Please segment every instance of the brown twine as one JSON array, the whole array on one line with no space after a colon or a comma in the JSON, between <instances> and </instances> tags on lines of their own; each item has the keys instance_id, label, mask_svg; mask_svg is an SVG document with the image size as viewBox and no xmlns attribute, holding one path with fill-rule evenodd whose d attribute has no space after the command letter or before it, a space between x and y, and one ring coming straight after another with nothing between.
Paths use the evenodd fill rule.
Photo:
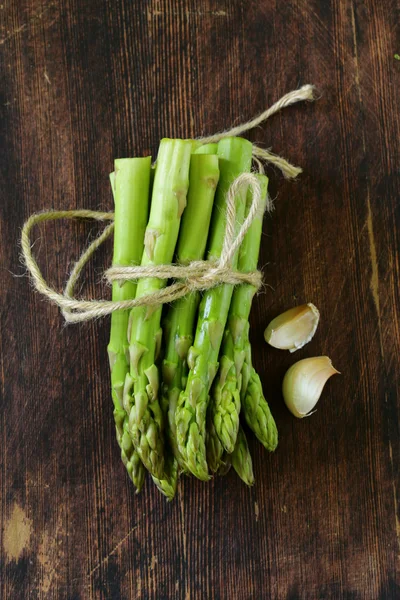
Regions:
<instances>
[{"instance_id":1,"label":"brown twine","mask_svg":"<svg viewBox=\"0 0 400 600\"><path fill-rule=\"evenodd\" d=\"M216 261L194 261L187 266L173 265L139 266L113 266L106 271L105 275L109 283L152 277L163 279L180 279L162 289L136 299L122 301L94 300L78 300L73 297L75 286L85 265L90 259L98 248L113 233L114 223L109 224L100 235L89 245L73 268L63 293L59 293L52 289L45 280L32 253L30 233L34 226L43 222L61 219L90 218L100 221L113 221L114 213L85 210L57 211L48 211L31 215L22 227L21 242L23 258L36 289L53 303L60 307L66 322L78 322L106 316L117 310L125 310L140 306L149 306L172 302L191 292L206 290L224 283L234 285L246 283L259 288L262 281L260 272L240 273L232 269L232 260L252 222L264 209L271 210L271 204L262 197L261 187L256 176L250 173L242 173L231 185L227 194L227 205L226 226L221 257ZM270 108L251 121L220 133L199 139L205 143L216 142L225 137L239 135L248 130L255 127L283 108L301 100L313 100L313 86L307 85L284 96ZM292 165L284 159L253 144L253 159L260 173L264 171L262 161L274 164L281 170L285 177L294 178L301 172L300 168ZM236 219L235 198L241 189L251 186L253 194L250 210L236 237L235 232Z\"/></svg>"},{"instance_id":2,"label":"brown twine","mask_svg":"<svg viewBox=\"0 0 400 600\"><path fill-rule=\"evenodd\" d=\"M269 108L256 117L247 122L213 135L199 138L203 143L212 143L217 142L225 137L232 136L239 136L243 133L256 127L284 108L300 101L311 101L315 100L314 94L315 90L314 86L307 84L298 89L291 92L285 95ZM278 167L286 178L292 179L297 177L302 171L302 169L291 164L283 158L271 152L270 149L264 149L253 143L253 158L257 164L261 164L260 161L265 161Z\"/></svg>"}]
</instances>

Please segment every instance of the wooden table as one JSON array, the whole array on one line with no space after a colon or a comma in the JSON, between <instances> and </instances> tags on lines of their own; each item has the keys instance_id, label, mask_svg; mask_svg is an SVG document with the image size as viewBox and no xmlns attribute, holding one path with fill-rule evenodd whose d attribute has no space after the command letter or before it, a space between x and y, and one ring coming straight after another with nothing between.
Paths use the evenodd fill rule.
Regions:
<instances>
[{"instance_id":1,"label":"wooden table","mask_svg":"<svg viewBox=\"0 0 400 600\"><path fill-rule=\"evenodd\" d=\"M1 534L0 595L1 599L257 599L399 599L398 572L400 547L399 494L399 177L399 66L395 0L201 1L60 0L6 0L0 7L1 106L1 407ZM255 301L251 319L255 360L281 434L277 453L269 455L251 438L257 484L248 490L232 472L207 484L184 478L174 503L166 503L149 480L137 498L120 461L114 432L106 350L109 327L108 319L65 328L58 310L32 291L19 260L18 242L21 226L30 213L48 208L113 208L108 179L114 157L155 153L161 136L195 136L214 132L253 117L289 91L305 83L315 83L321 95L317 102L288 108L249 136L305 168L297 183L290 183L275 169L269 171L276 210L265 222L261 262L268 287ZM280 389L283 372L297 359L327 353L342 374L329 380L315 415L301 422L292 417L283 404ZM74 261L97 230L89 223L56 222L35 231L35 251L47 277L60 289ZM261 333L269 320L287 308L310 300L320 308L322 319L315 339L295 356L266 347ZM101 250L86 273L85 295L98 295L101 268L110 262L111 244Z\"/></svg>"}]
</instances>

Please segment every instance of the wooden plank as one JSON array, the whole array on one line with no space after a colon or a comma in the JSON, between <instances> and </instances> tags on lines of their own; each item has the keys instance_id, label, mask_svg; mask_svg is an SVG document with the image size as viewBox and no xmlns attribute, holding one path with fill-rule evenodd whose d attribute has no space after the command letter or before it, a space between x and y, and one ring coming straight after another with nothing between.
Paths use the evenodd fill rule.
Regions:
<instances>
[{"instance_id":1,"label":"wooden plank","mask_svg":"<svg viewBox=\"0 0 400 600\"><path fill-rule=\"evenodd\" d=\"M0 161L1 309L0 597L53 599L204 598L247 600L253 598L399 598L399 342L399 116L397 103L400 62L396 61L396 3L392 0L324 2L299 0L285 2L148 0L141 2L23 0L0 6L0 67L3 74L0 103L1 157ZM22 223L31 212L48 208L111 208L108 174L114 157L155 153L161 136L201 136L250 118L290 90L304 83L315 83L322 94L317 103L289 108L249 136L305 168L299 182L289 184L276 170L269 171L276 211L266 219L261 261L269 287L255 301L251 319L254 356L278 424L281 445L271 457L251 438L257 484L249 491L231 473L206 485L186 478L174 502L168 505L148 481L141 495L136 498L120 461L114 435L106 352L108 325L106 321L63 327L61 315L30 289L19 261L17 244ZM294 420L282 403L280 387L283 374L294 359L327 353L343 375L331 379L315 415L303 421ZM46 274L58 288L94 230L89 223L55 223L36 232L35 250ZM270 319L288 306L312 300L321 310L321 323L315 339L294 357L265 347L261 333ZM104 293L98 285L100 269L109 262L110 244L102 249L86 273L86 294Z\"/></svg>"}]
</instances>

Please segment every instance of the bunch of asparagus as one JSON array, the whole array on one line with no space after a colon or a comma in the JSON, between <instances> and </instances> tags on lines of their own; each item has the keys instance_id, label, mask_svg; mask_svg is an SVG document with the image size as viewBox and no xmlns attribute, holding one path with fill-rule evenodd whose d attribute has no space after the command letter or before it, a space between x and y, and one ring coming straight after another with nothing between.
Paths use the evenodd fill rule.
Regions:
<instances>
[{"instance_id":1,"label":"bunch of asparagus","mask_svg":"<svg viewBox=\"0 0 400 600\"><path fill-rule=\"evenodd\" d=\"M203 293L193 292L169 305L144 306L112 313L110 341L108 349L116 431L122 459L137 490L141 490L147 469L159 490L170 499L174 498L180 473L192 474L202 480L208 480L212 473L225 473L232 466L247 485L254 484L253 466L245 434L240 422L240 414L267 450L273 451L277 445L277 430L263 393L260 379L252 366L248 319L255 288L248 284L237 286L221 284ZM183 265L203 259L218 260L222 251L226 222L226 197L229 187L241 173L250 172L252 161L252 144L244 138L224 138L217 144L202 144L198 141L165 139L161 141L155 166L151 166L151 158L132 158L115 160L115 172L110 175L115 204L114 265L133 265L154 266L175 263ZM259 211L233 260L233 267L244 273L256 270L261 239L263 211ZM165 287L168 281L150 277L138 280L113 283L112 298L116 301L139 298ZM252 202L252 195L249 190L238 193L235 199L237 229L241 226ZM268 179L260 174L258 178L266 200Z\"/></svg>"}]
</instances>

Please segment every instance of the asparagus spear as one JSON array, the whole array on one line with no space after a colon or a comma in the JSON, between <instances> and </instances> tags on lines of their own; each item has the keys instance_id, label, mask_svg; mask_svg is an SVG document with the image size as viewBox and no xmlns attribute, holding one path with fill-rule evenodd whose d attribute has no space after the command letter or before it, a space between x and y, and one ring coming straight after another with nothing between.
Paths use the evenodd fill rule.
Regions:
<instances>
[{"instance_id":1,"label":"asparagus spear","mask_svg":"<svg viewBox=\"0 0 400 600\"><path fill-rule=\"evenodd\" d=\"M220 476L224 476L228 473L231 468L232 464L232 454L229 454L225 452L223 452L217 473Z\"/></svg>"},{"instance_id":2,"label":"asparagus spear","mask_svg":"<svg viewBox=\"0 0 400 600\"><path fill-rule=\"evenodd\" d=\"M218 374L212 389L212 395L210 408L216 432L225 450L230 454L234 450L239 427L241 373L245 355L245 347L247 339L248 323L253 297L256 291L255 287L248 284L235 287L232 298L222 347ZM238 270L242 272L250 272L255 270L257 266L261 240L263 215L266 206L268 179L265 175L257 175L262 191L264 202L258 214L253 221L247 233L239 250ZM250 189L247 196L246 214L249 210L253 199Z\"/></svg>"},{"instance_id":3,"label":"asparagus spear","mask_svg":"<svg viewBox=\"0 0 400 600\"><path fill-rule=\"evenodd\" d=\"M245 434L241 426L239 426L238 435L236 441L234 450L232 453L222 452L219 462L218 475L222 476L227 474L233 465L240 478L248 485L253 485L254 479L251 455L248 446Z\"/></svg>"},{"instance_id":4,"label":"asparagus spear","mask_svg":"<svg viewBox=\"0 0 400 600\"><path fill-rule=\"evenodd\" d=\"M122 439L118 439L118 429L117 432L117 437L121 450L121 457L130 477L136 488L136 492L139 493L143 485L146 474L146 470L140 458L138 453L134 447L128 428L128 418L124 410L123 431Z\"/></svg>"},{"instance_id":5,"label":"asparagus spear","mask_svg":"<svg viewBox=\"0 0 400 600\"><path fill-rule=\"evenodd\" d=\"M177 461L173 455L167 451L165 457L164 464L164 468L165 472L162 477L163 478L158 478L153 475L152 476L153 481L161 493L166 496L168 500L172 500L176 493L177 486L179 475L179 466Z\"/></svg>"},{"instance_id":6,"label":"asparagus spear","mask_svg":"<svg viewBox=\"0 0 400 600\"><path fill-rule=\"evenodd\" d=\"M207 416L206 439L206 454L207 462L208 466L212 472L216 472L220 473L221 467L223 463L223 459L224 449L218 436L213 423L212 417L209 413Z\"/></svg>"},{"instance_id":7,"label":"asparagus spear","mask_svg":"<svg viewBox=\"0 0 400 600\"><path fill-rule=\"evenodd\" d=\"M200 479L205 480L209 478L206 458L205 439L206 414L210 388L218 367L218 356L233 291L233 286L224 284L207 291L201 300L198 320L194 343L188 354L189 373L185 391L180 394L176 415L176 421L178 446L188 469ZM219 259L222 249L226 222L226 194L233 180L243 172L251 170L252 144L241 138L225 138L218 143L218 155L220 159L220 179L213 212L209 250L209 259ZM236 208L237 224L242 223L245 207L245 196L242 192L236 199ZM237 258L233 262L235 268Z\"/></svg>"},{"instance_id":8,"label":"asparagus spear","mask_svg":"<svg viewBox=\"0 0 400 600\"><path fill-rule=\"evenodd\" d=\"M164 461L163 416L158 397L159 381L158 370L155 363L161 343L161 332L160 323L162 307L145 306L132 309L129 319L130 338L130 373L125 380L124 397L126 406L129 411L129 428L135 446L143 463L155 478L162 478L164 473ZM150 215L145 234L144 249L141 264L148 266L168 263L172 261L179 230L180 219L186 204L190 158L193 143L189 140L177 140L163 139L160 144L153 187ZM137 288L136 297L141 297L165 287L167 281L155 278L146 278L139 281Z\"/></svg>"},{"instance_id":9,"label":"asparagus spear","mask_svg":"<svg viewBox=\"0 0 400 600\"><path fill-rule=\"evenodd\" d=\"M177 445L175 417L176 407L180 391L184 388L184 381L187 376L187 353L193 341L194 322L199 301L199 293L193 293L171 304L163 324L164 336L166 350L162 368L163 379L162 390L163 405L167 414L167 431L169 440L173 453L181 468L185 467ZM183 215L179 234L176 257L178 264L188 264L192 261L199 260L203 257L206 246L215 192L219 176L218 157L214 154L207 155L203 146L192 155L191 160L189 178L189 188L187 206ZM207 148L209 152L216 148Z\"/></svg>"},{"instance_id":10,"label":"asparagus spear","mask_svg":"<svg viewBox=\"0 0 400 600\"><path fill-rule=\"evenodd\" d=\"M177 400L187 372L186 356L193 339L194 320L199 300L199 294L191 294L177 301L170 306L163 323L163 327L166 350L162 368L163 377L162 390L162 409L167 418L167 435L174 456L167 455L163 478L152 478L159 490L171 500L175 495L179 473L178 465L183 470L184 465L178 449L176 439L175 412ZM186 208L183 215L178 240L176 257L179 264L186 264L202 258L205 250L215 191L219 177L218 160L217 156L205 156L203 151L203 156L195 156L201 152L196 152L191 158L189 177L189 188ZM196 226L196 233L192 232L194 222Z\"/></svg>"},{"instance_id":11,"label":"asparagus spear","mask_svg":"<svg viewBox=\"0 0 400 600\"><path fill-rule=\"evenodd\" d=\"M115 219L113 264L125 265L138 264L141 258L143 247L144 234L148 216L149 186L151 157L143 158L119 159L115 161L115 172L110 176L115 204ZM126 375L129 371L127 328L128 328L129 311L115 311L111 317L110 341L108 347L108 352L111 371L111 382L117 440L121 450L121 457L138 492L144 483L145 471L139 457L134 449L128 430L128 420L123 404L123 390ZM112 298L115 302L134 298L136 293L136 284L127 280L121 286L117 281L112 286Z\"/></svg>"},{"instance_id":12,"label":"asparagus spear","mask_svg":"<svg viewBox=\"0 0 400 600\"><path fill-rule=\"evenodd\" d=\"M218 144L216 143L207 143L209 144L204 144L197 148L194 152L194 154L217 154L218 150Z\"/></svg>"},{"instance_id":13,"label":"asparagus spear","mask_svg":"<svg viewBox=\"0 0 400 600\"><path fill-rule=\"evenodd\" d=\"M278 442L278 434L275 422L263 393L261 381L251 362L251 353L250 342L247 340L247 345L246 356L242 372L242 379L241 402L244 415L247 423L259 440L267 450L272 451L276 449Z\"/></svg>"},{"instance_id":14,"label":"asparagus spear","mask_svg":"<svg viewBox=\"0 0 400 600\"><path fill-rule=\"evenodd\" d=\"M233 452L231 456L232 465L238 475L248 486L252 486L255 480L253 471L252 460L246 437L243 429L239 427L236 444Z\"/></svg>"}]
</instances>

